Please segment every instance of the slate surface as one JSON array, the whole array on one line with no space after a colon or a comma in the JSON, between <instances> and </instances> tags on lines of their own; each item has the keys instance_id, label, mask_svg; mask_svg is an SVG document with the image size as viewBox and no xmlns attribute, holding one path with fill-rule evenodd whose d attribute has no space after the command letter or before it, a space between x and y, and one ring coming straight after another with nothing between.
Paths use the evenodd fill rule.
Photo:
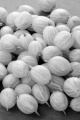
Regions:
<instances>
[{"instance_id":1,"label":"slate surface","mask_svg":"<svg viewBox=\"0 0 80 120\"><path fill-rule=\"evenodd\" d=\"M17 107L15 105L15 107L11 109L7 112L5 108L3 108L0 104L0 120L80 120L80 113L75 112L68 107L66 111L66 115L62 112L58 112L52 109L52 107L48 107L45 103L45 105L39 105L39 107L38 111L40 115L41 116L39 116L34 113L30 115L26 115L19 111ZM41 12L39 12L38 4L38 0L0 0L0 6L1 6L5 7L8 11L9 12L16 10L18 6L22 4L26 4L30 5L36 9L41 15L46 15L45 13ZM68 11L72 14L70 15L76 15L80 16L80 0L58 0L56 1L57 3L57 7L60 8L64 8L68 10L70 10ZM2 86L0 81L0 90L2 90Z\"/></svg>"}]
</instances>

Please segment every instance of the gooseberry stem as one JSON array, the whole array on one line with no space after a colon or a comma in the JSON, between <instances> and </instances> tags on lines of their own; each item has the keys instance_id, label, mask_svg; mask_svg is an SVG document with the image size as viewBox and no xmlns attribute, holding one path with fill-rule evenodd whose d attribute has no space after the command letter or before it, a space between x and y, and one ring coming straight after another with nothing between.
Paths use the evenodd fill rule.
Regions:
<instances>
[{"instance_id":1,"label":"gooseberry stem","mask_svg":"<svg viewBox=\"0 0 80 120\"><path fill-rule=\"evenodd\" d=\"M63 112L66 116L66 112L64 111Z\"/></svg>"},{"instance_id":2,"label":"gooseberry stem","mask_svg":"<svg viewBox=\"0 0 80 120\"><path fill-rule=\"evenodd\" d=\"M49 108L50 106L48 102L47 101L46 103L48 106Z\"/></svg>"},{"instance_id":3,"label":"gooseberry stem","mask_svg":"<svg viewBox=\"0 0 80 120\"><path fill-rule=\"evenodd\" d=\"M41 115L36 111L35 113L39 116Z\"/></svg>"}]
</instances>

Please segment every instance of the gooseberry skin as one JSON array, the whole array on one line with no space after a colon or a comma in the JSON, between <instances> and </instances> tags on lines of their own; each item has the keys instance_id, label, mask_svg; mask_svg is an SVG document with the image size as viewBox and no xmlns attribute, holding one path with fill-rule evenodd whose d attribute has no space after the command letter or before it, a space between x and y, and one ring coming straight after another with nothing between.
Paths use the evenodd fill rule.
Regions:
<instances>
[{"instance_id":1,"label":"gooseberry skin","mask_svg":"<svg viewBox=\"0 0 80 120\"><path fill-rule=\"evenodd\" d=\"M0 33L1 37L6 34L13 34L13 29L9 26L5 26L1 28Z\"/></svg>"},{"instance_id":2,"label":"gooseberry skin","mask_svg":"<svg viewBox=\"0 0 80 120\"><path fill-rule=\"evenodd\" d=\"M65 24L61 24L63 25L58 25L57 24L56 29L59 31L57 32L66 31L70 32L70 28Z\"/></svg>"},{"instance_id":3,"label":"gooseberry skin","mask_svg":"<svg viewBox=\"0 0 80 120\"><path fill-rule=\"evenodd\" d=\"M52 57L57 56L63 56L63 53L62 52L58 47L54 46L49 46L45 47L42 51L42 57L45 62L48 62Z\"/></svg>"},{"instance_id":4,"label":"gooseberry skin","mask_svg":"<svg viewBox=\"0 0 80 120\"><path fill-rule=\"evenodd\" d=\"M32 23L28 28L29 31L34 32L32 25ZM32 15L32 22L37 16L39 15Z\"/></svg>"},{"instance_id":5,"label":"gooseberry skin","mask_svg":"<svg viewBox=\"0 0 80 120\"><path fill-rule=\"evenodd\" d=\"M39 64L38 63L38 62L36 58L32 56L25 56L20 59L25 62L27 64L33 67Z\"/></svg>"},{"instance_id":6,"label":"gooseberry skin","mask_svg":"<svg viewBox=\"0 0 80 120\"><path fill-rule=\"evenodd\" d=\"M31 87L28 85L24 84L20 84L15 87L15 91L17 95L18 96L22 94L30 94L31 92Z\"/></svg>"},{"instance_id":7,"label":"gooseberry skin","mask_svg":"<svg viewBox=\"0 0 80 120\"><path fill-rule=\"evenodd\" d=\"M30 53L29 52L25 50L25 51L20 52L20 54L18 56L17 60L19 60L23 57L28 56L30 56Z\"/></svg>"},{"instance_id":8,"label":"gooseberry skin","mask_svg":"<svg viewBox=\"0 0 80 120\"><path fill-rule=\"evenodd\" d=\"M26 94L22 94L18 97L17 102L17 106L21 112L23 112L25 114L32 114L33 112L37 113L38 106L38 102L37 101L32 95Z\"/></svg>"},{"instance_id":9,"label":"gooseberry skin","mask_svg":"<svg viewBox=\"0 0 80 120\"><path fill-rule=\"evenodd\" d=\"M15 36L11 34L6 34L2 36L0 42L0 44L3 50L8 52L12 52L11 53L16 51L18 43L18 38Z\"/></svg>"},{"instance_id":10,"label":"gooseberry skin","mask_svg":"<svg viewBox=\"0 0 80 120\"><path fill-rule=\"evenodd\" d=\"M54 39L58 32L56 28L57 27L52 26L48 26L44 28L43 33L43 38L46 44L52 46L50 45L54 45L53 40L54 42Z\"/></svg>"},{"instance_id":11,"label":"gooseberry skin","mask_svg":"<svg viewBox=\"0 0 80 120\"><path fill-rule=\"evenodd\" d=\"M53 109L57 111L65 111L67 109L68 105L68 99L65 94L59 91L56 91L52 93L50 97L50 103Z\"/></svg>"},{"instance_id":12,"label":"gooseberry skin","mask_svg":"<svg viewBox=\"0 0 80 120\"><path fill-rule=\"evenodd\" d=\"M80 63L78 62L71 62L72 70L70 74L68 75L71 77L80 77Z\"/></svg>"},{"instance_id":13,"label":"gooseberry skin","mask_svg":"<svg viewBox=\"0 0 80 120\"><path fill-rule=\"evenodd\" d=\"M74 39L72 37L71 33L67 31L62 31L58 33L55 37L53 41L53 44L63 51L69 50L73 45L74 43Z\"/></svg>"},{"instance_id":14,"label":"gooseberry skin","mask_svg":"<svg viewBox=\"0 0 80 120\"><path fill-rule=\"evenodd\" d=\"M1 37L1 41L6 41L4 42L8 41L9 38L9 41L15 45L19 45L16 43L18 42L18 38L12 34L9 34L9 33Z\"/></svg>"},{"instance_id":15,"label":"gooseberry skin","mask_svg":"<svg viewBox=\"0 0 80 120\"><path fill-rule=\"evenodd\" d=\"M40 43L37 41L33 41L29 43L31 44L28 45L28 51L33 57L37 57L41 55L42 50L42 46L41 43Z\"/></svg>"},{"instance_id":16,"label":"gooseberry skin","mask_svg":"<svg viewBox=\"0 0 80 120\"><path fill-rule=\"evenodd\" d=\"M7 15L6 21L6 25L7 25L13 28L13 30L16 30L15 21L16 17L20 14L19 13L18 11L14 11L10 13Z\"/></svg>"},{"instance_id":17,"label":"gooseberry skin","mask_svg":"<svg viewBox=\"0 0 80 120\"><path fill-rule=\"evenodd\" d=\"M77 49L80 49L80 30L74 30L74 32L72 32L72 37L74 40L74 42L73 47Z\"/></svg>"},{"instance_id":18,"label":"gooseberry skin","mask_svg":"<svg viewBox=\"0 0 80 120\"><path fill-rule=\"evenodd\" d=\"M30 33L26 30L18 30L16 31L15 31L13 35L17 37L19 39L22 34Z\"/></svg>"},{"instance_id":19,"label":"gooseberry skin","mask_svg":"<svg viewBox=\"0 0 80 120\"><path fill-rule=\"evenodd\" d=\"M49 69L51 73L57 76L64 76L68 74L70 74L68 73L72 70L71 65L68 60L61 56L54 56L56 57L52 57L48 62ZM65 68L65 66L66 66L66 67Z\"/></svg>"},{"instance_id":20,"label":"gooseberry skin","mask_svg":"<svg viewBox=\"0 0 80 120\"><path fill-rule=\"evenodd\" d=\"M32 17L30 13L25 11L23 12L22 12L17 16L15 20L15 24L17 28L18 29L25 30L26 29L31 25L32 21ZM24 18L25 18L25 19L24 20Z\"/></svg>"},{"instance_id":21,"label":"gooseberry skin","mask_svg":"<svg viewBox=\"0 0 80 120\"><path fill-rule=\"evenodd\" d=\"M23 50L24 52L24 49L18 46L15 52L13 53L17 55L19 55Z\"/></svg>"},{"instance_id":22,"label":"gooseberry skin","mask_svg":"<svg viewBox=\"0 0 80 120\"><path fill-rule=\"evenodd\" d=\"M71 77L65 80L67 81L64 82L64 86L63 87L64 91L68 96L73 97L79 97L80 95L80 78L75 77Z\"/></svg>"},{"instance_id":23,"label":"gooseberry skin","mask_svg":"<svg viewBox=\"0 0 80 120\"><path fill-rule=\"evenodd\" d=\"M56 24L59 23L67 23L68 20L70 16L69 12L65 9L59 8L60 9L56 9L52 11L50 15L50 19L54 21Z\"/></svg>"},{"instance_id":24,"label":"gooseberry skin","mask_svg":"<svg viewBox=\"0 0 80 120\"><path fill-rule=\"evenodd\" d=\"M37 33L38 32L34 33L33 32L32 36L35 40L38 36L38 38L42 38L43 40L43 34Z\"/></svg>"},{"instance_id":25,"label":"gooseberry skin","mask_svg":"<svg viewBox=\"0 0 80 120\"><path fill-rule=\"evenodd\" d=\"M32 79L30 75L30 70L28 74L26 77L21 78L21 84L27 84L28 85L32 88L34 85L35 84L37 83L33 80Z\"/></svg>"},{"instance_id":26,"label":"gooseberry skin","mask_svg":"<svg viewBox=\"0 0 80 120\"><path fill-rule=\"evenodd\" d=\"M32 7L28 5L20 5L17 10L19 12L23 12L24 11L28 12L33 15L37 14L36 10Z\"/></svg>"},{"instance_id":27,"label":"gooseberry skin","mask_svg":"<svg viewBox=\"0 0 80 120\"><path fill-rule=\"evenodd\" d=\"M48 99L49 101L50 93L48 87L44 85L36 84L32 87L32 92L33 96L37 99L40 104L44 104L47 103Z\"/></svg>"},{"instance_id":28,"label":"gooseberry skin","mask_svg":"<svg viewBox=\"0 0 80 120\"><path fill-rule=\"evenodd\" d=\"M8 112L8 108L9 109L15 106L17 97L15 91L11 88L6 88L2 90L0 96L0 101L1 105L7 109Z\"/></svg>"},{"instance_id":29,"label":"gooseberry skin","mask_svg":"<svg viewBox=\"0 0 80 120\"><path fill-rule=\"evenodd\" d=\"M80 17L77 16L73 16L69 18L67 24L71 31L74 27L75 27L79 25L80 25Z\"/></svg>"},{"instance_id":30,"label":"gooseberry skin","mask_svg":"<svg viewBox=\"0 0 80 120\"><path fill-rule=\"evenodd\" d=\"M32 67L32 68L30 72L30 73L32 80L33 80L37 83L43 85L47 84L50 80L51 78L51 74L49 70L45 67L41 65L39 65Z\"/></svg>"},{"instance_id":31,"label":"gooseberry skin","mask_svg":"<svg viewBox=\"0 0 80 120\"><path fill-rule=\"evenodd\" d=\"M50 25L55 26L55 25L54 21L53 21L48 18L44 16L39 16L35 18L32 22L32 26L34 31L38 33L42 34L45 27L50 26Z\"/></svg>"},{"instance_id":32,"label":"gooseberry skin","mask_svg":"<svg viewBox=\"0 0 80 120\"><path fill-rule=\"evenodd\" d=\"M21 60L17 60L13 62L12 65L12 70L11 71L14 76L18 78L26 77L29 71L28 65L23 61Z\"/></svg>"},{"instance_id":33,"label":"gooseberry skin","mask_svg":"<svg viewBox=\"0 0 80 120\"><path fill-rule=\"evenodd\" d=\"M2 23L6 23L6 19L8 15L8 12L5 8L1 7L0 8L0 20Z\"/></svg>"},{"instance_id":34,"label":"gooseberry skin","mask_svg":"<svg viewBox=\"0 0 80 120\"><path fill-rule=\"evenodd\" d=\"M54 9L56 5L56 1L54 0L39 0L39 2L38 2L40 10L46 12L50 12Z\"/></svg>"},{"instance_id":35,"label":"gooseberry skin","mask_svg":"<svg viewBox=\"0 0 80 120\"><path fill-rule=\"evenodd\" d=\"M75 50L71 50L69 53L68 58L69 56L69 61L72 62L80 62L80 49L73 49Z\"/></svg>"},{"instance_id":36,"label":"gooseberry skin","mask_svg":"<svg viewBox=\"0 0 80 120\"><path fill-rule=\"evenodd\" d=\"M7 67L7 70L9 74L11 73L12 75L12 65L14 61L13 61L9 62L9 63Z\"/></svg>"},{"instance_id":37,"label":"gooseberry skin","mask_svg":"<svg viewBox=\"0 0 80 120\"><path fill-rule=\"evenodd\" d=\"M72 29L72 32L74 32L78 30L80 30L80 25L77 26Z\"/></svg>"},{"instance_id":38,"label":"gooseberry skin","mask_svg":"<svg viewBox=\"0 0 80 120\"><path fill-rule=\"evenodd\" d=\"M64 91L63 88L64 82L65 80L61 77L53 75L52 76L52 77L50 81L47 85L47 86L51 92L53 92L57 90L58 91L64 92L62 91Z\"/></svg>"},{"instance_id":39,"label":"gooseberry skin","mask_svg":"<svg viewBox=\"0 0 80 120\"><path fill-rule=\"evenodd\" d=\"M2 65L7 65L11 62L12 58L12 56L9 52L5 51L0 51L0 63L4 64Z\"/></svg>"},{"instance_id":40,"label":"gooseberry skin","mask_svg":"<svg viewBox=\"0 0 80 120\"><path fill-rule=\"evenodd\" d=\"M10 88L14 89L19 83L20 85L20 80L17 78L12 74L9 74L5 76L2 82L3 87L6 88Z\"/></svg>"},{"instance_id":41,"label":"gooseberry skin","mask_svg":"<svg viewBox=\"0 0 80 120\"><path fill-rule=\"evenodd\" d=\"M25 33L21 35L19 39L19 47L20 47L27 51L28 49L28 47L31 41L32 42L33 41L33 37L28 33Z\"/></svg>"},{"instance_id":42,"label":"gooseberry skin","mask_svg":"<svg viewBox=\"0 0 80 120\"><path fill-rule=\"evenodd\" d=\"M35 38L35 40L39 42L42 46L42 50L46 47L47 47L46 43L45 43L44 39L43 39L39 37Z\"/></svg>"},{"instance_id":43,"label":"gooseberry skin","mask_svg":"<svg viewBox=\"0 0 80 120\"><path fill-rule=\"evenodd\" d=\"M45 67L50 71L49 69L48 62L44 63L41 65Z\"/></svg>"},{"instance_id":44,"label":"gooseberry skin","mask_svg":"<svg viewBox=\"0 0 80 120\"><path fill-rule=\"evenodd\" d=\"M0 64L0 81L2 81L7 74L8 72L5 66L1 63Z\"/></svg>"},{"instance_id":45,"label":"gooseberry skin","mask_svg":"<svg viewBox=\"0 0 80 120\"><path fill-rule=\"evenodd\" d=\"M70 105L71 109L75 111L76 112L80 112L80 97L76 97L78 98L74 98L70 101Z\"/></svg>"}]
</instances>

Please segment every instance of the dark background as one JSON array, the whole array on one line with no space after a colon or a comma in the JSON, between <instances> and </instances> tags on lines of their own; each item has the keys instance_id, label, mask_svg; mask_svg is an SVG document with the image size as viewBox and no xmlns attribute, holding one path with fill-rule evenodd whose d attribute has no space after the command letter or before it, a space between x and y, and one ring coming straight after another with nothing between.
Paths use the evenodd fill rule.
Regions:
<instances>
[{"instance_id":1,"label":"dark background","mask_svg":"<svg viewBox=\"0 0 80 120\"><path fill-rule=\"evenodd\" d=\"M66 115L62 112L58 112L54 110L50 107L49 107L46 105L39 105L39 107L38 111L40 115L41 116L39 116L34 113L30 115L26 115L19 111L17 107L15 105L15 107L11 109L7 112L6 109L1 106L0 107L0 120L80 120L80 113L75 112L68 107L68 109L66 111ZM39 13L38 4L38 0L0 0L0 6L6 7L5 8L9 11L7 12L11 12L17 9L18 6L22 4L26 4L30 5L35 8ZM63 8L67 9L70 13L72 15L76 15L80 17L80 0L56 0L57 6L59 8Z\"/></svg>"}]
</instances>

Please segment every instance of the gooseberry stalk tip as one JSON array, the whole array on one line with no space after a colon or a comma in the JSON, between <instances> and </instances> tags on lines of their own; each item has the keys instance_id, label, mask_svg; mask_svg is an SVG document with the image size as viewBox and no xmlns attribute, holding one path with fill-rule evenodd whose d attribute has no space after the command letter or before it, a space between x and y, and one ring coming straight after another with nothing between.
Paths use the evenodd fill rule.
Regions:
<instances>
[{"instance_id":1,"label":"gooseberry stalk tip","mask_svg":"<svg viewBox=\"0 0 80 120\"><path fill-rule=\"evenodd\" d=\"M41 115L36 111L35 113L39 116Z\"/></svg>"}]
</instances>

